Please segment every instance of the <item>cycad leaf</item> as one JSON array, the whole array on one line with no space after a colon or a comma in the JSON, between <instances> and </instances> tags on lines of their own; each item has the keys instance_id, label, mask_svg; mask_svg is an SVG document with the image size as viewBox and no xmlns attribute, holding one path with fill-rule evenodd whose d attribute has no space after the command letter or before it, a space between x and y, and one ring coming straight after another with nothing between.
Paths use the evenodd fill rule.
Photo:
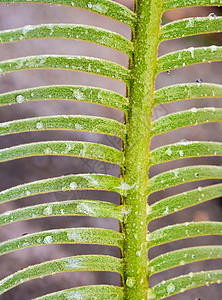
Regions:
<instances>
[{"instance_id":1,"label":"cycad leaf","mask_svg":"<svg viewBox=\"0 0 222 300\"><path fill-rule=\"evenodd\" d=\"M122 5L112 1L108 0L53 0L31 0L33 1L27 0L0 0L0 3L38 3L62 5L68 6L75 7L88 10L94 12L104 15L127 24L133 27L134 25L135 18L135 14L130 10L126 7Z\"/></svg>"},{"instance_id":2,"label":"cycad leaf","mask_svg":"<svg viewBox=\"0 0 222 300\"><path fill-rule=\"evenodd\" d=\"M175 113L165 116L156 120L152 123L151 136L153 136L181 128L188 126L211 122L222 122L222 109L218 108L217 109L213 107L212 108L208 107L199 109L193 108L189 110L188 110Z\"/></svg>"},{"instance_id":3,"label":"cycad leaf","mask_svg":"<svg viewBox=\"0 0 222 300\"><path fill-rule=\"evenodd\" d=\"M169 53L160 57L157 61L156 75L157 74L166 71L182 67L189 66L195 64L201 63L221 61L222 59L222 47L215 46L211 46L209 47L201 47L197 48L191 47L187 49Z\"/></svg>"},{"instance_id":4,"label":"cycad leaf","mask_svg":"<svg viewBox=\"0 0 222 300\"><path fill-rule=\"evenodd\" d=\"M190 166L182 168L179 168L162 173L159 174L153 177L149 180L149 185L147 193L149 194L154 192L182 184L184 183L202 180L207 179L222 179L222 168L218 166L207 166L202 165L198 166Z\"/></svg>"},{"instance_id":5,"label":"cycad leaf","mask_svg":"<svg viewBox=\"0 0 222 300\"><path fill-rule=\"evenodd\" d=\"M222 223L220 222L188 222L186 223L173 225L169 226L156 230L149 234L148 235L147 239L149 243L148 244L148 248L178 240L188 238L200 236L213 235L222 235Z\"/></svg>"},{"instance_id":6,"label":"cycad leaf","mask_svg":"<svg viewBox=\"0 0 222 300\"><path fill-rule=\"evenodd\" d=\"M213 18L211 17L195 17L197 18L192 18L184 19L172 22L165 25L161 27L159 40L160 42L166 40L174 39L189 36L201 34L222 32L222 17Z\"/></svg>"},{"instance_id":7,"label":"cycad leaf","mask_svg":"<svg viewBox=\"0 0 222 300\"><path fill-rule=\"evenodd\" d=\"M124 299L123 288L115 286L107 285L99 285L95 286L91 285L92 286L84 286L65 290L50 294L40 297L36 298L36 300L53 300L57 299L59 300L64 298L65 299L72 299L92 300L92 299L99 300L105 300L103 299L112 300L122 300Z\"/></svg>"},{"instance_id":8,"label":"cycad leaf","mask_svg":"<svg viewBox=\"0 0 222 300\"><path fill-rule=\"evenodd\" d=\"M55 116L40 117L18 120L2 123L0 123L0 136L11 134L33 131L52 130L71 130L84 131L112 135L120 137L125 141L125 125L112 119L90 116L66 115L61 115L57 116L53 115Z\"/></svg>"},{"instance_id":9,"label":"cycad leaf","mask_svg":"<svg viewBox=\"0 0 222 300\"><path fill-rule=\"evenodd\" d=\"M126 190L130 188L122 179L113 176L101 174L79 174L77 175L69 175L41 180L28 183L21 185L16 186L0 192L0 203L4 203L10 201L33 195L59 191L80 190L106 190L116 192L124 196Z\"/></svg>"},{"instance_id":10,"label":"cycad leaf","mask_svg":"<svg viewBox=\"0 0 222 300\"><path fill-rule=\"evenodd\" d=\"M75 228L57 229L39 232L31 234L26 235L15 239L9 240L0 244L0 255L6 254L17 250L35 246L54 244L95 244L115 246L122 248L123 240L123 235L115 231L107 229L95 228L82 228Z\"/></svg>"},{"instance_id":11,"label":"cycad leaf","mask_svg":"<svg viewBox=\"0 0 222 300\"><path fill-rule=\"evenodd\" d=\"M199 247L194 247L182 249L165 253L160 256L156 257L150 261L149 266L150 270L150 274L154 274L176 267L203 260L216 259L222 258L222 246L203 246Z\"/></svg>"},{"instance_id":12,"label":"cycad leaf","mask_svg":"<svg viewBox=\"0 0 222 300\"><path fill-rule=\"evenodd\" d=\"M50 100L65 100L82 101L87 102L104 105L120 109L126 112L127 108L127 99L115 92L103 89L91 87L81 86L62 86L45 86L37 88L19 90L15 92L0 94L0 106L11 105L11 104L27 102L27 101Z\"/></svg>"},{"instance_id":13,"label":"cycad leaf","mask_svg":"<svg viewBox=\"0 0 222 300\"><path fill-rule=\"evenodd\" d=\"M129 71L124 67L116 63L100 59L89 57L80 56L52 55L41 55L39 56L33 56L18 58L10 60L0 62L0 74L4 74L21 70L40 69L60 69L86 72L108 77L114 79L122 81L128 83L130 78Z\"/></svg>"},{"instance_id":14,"label":"cycad leaf","mask_svg":"<svg viewBox=\"0 0 222 300\"><path fill-rule=\"evenodd\" d=\"M222 197L222 184L216 184L218 185L214 185L207 187L205 187L196 189L179 194L165 198L153 204L149 207L148 218L149 221L158 218L165 216L169 214L174 213L183 209L199 204L212 199Z\"/></svg>"},{"instance_id":15,"label":"cycad leaf","mask_svg":"<svg viewBox=\"0 0 222 300\"><path fill-rule=\"evenodd\" d=\"M184 158L194 157L222 155L222 143L212 142L202 142L196 141L194 142L181 142L164 146L158 148L152 151L151 152L150 161L150 165L153 165L165 162L179 159Z\"/></svg>"},{"instance_id":16,"label":"cycad leaf","mask_svg":"<svg viewBox=\"0 0 222 300\"><path fill-rule=\"evenodd\" d=\"M123 265L122 260L111 256L93 255L82 255L80 256L75 256L63 258L58 259L49 261L35 265L29 267L21 270L5 278L0 281L0 294L1 294L22 283L37 278L63 272L84 271L104 271L117 272L123 275Z\"/></svg>"},{"instance_id":17,"label":"cycad leaf","mask_svg":"<svg viewBox=\"0 0 222 300\"><path fill-rule=\"evenodd\" d=\"M214 283L220 283L222 280L222 270L215 270L211 271L204 271L196 273L191 273L165 281L163 281L149 290L149 299L154 300L163 299L172 295L183 292L190 289L205 285L209 286L207 285Z\"/></svg>"},{"instance_id":18,"label":"cycad leaf","mask_svg":"<svg viewBox=\"0 0 222 300\"><path fill-rule=\"evenodd\" d=\"M88 200L71 200L67 201L57 202L52 202L38 205L21 208L16 210L8 211L0 215L0 226L13 223L14 222L26 220L46 217L57 216L72 216L76 215L96 217L100 217L113 218L123 221L124 213L122 207L108 202Z\"/></svg>"},{"instance_id":19,"label":"cycad leaf","mask_svg":"<svg viewBox=\"0 0 222 300\"><path fill-rule=\"evenodd\" d=\"M186 84L179 84L165 87L155 91L154 97L154 101L153 106L161 104L168 103L181 100L184 100L200 98L222 98L222 85L220 85L205 83L197 84L199 83L190 83Z\"/></svg>"},{"instance_id":20,"label":"cycad leaf","mask_svg":"<svg viewBox=\"0 0 222 300\"><path fill-rule=\"evenodd\" d=\"M112 147L94 143L84 142L62 141L49 141L47 142L42 142L26 144L0 150L0 162L3 162L15 159L27 157L47 155L55 155L83 157L87 158L96 159L108 162L117 164L123 167L123 153L120 151Z\"/></svg>"},{"instance_id":21,"label":"cycad leaf","mask_svg":"<svg viewBox=\"0 0 222 300\"><path fill-rule=\"evenodd\" d=\"M25 26L21 28L10 30L0 31L0 43L6 43L24 40L34 39L41 38L58 38L75 39L87 41L95 43L115 49L124 52L130 56L132 56L132 44L129 40L122 36L116 33L97 27L90 26L84 25L62 24L47 24L41 25Z\"/></svg>"},{"instance_id":22,"label":"cycad leaf","mask_svg":"<svg viewBox=\"0 0 222 300\"><path fill-rule=\"evenodd\" d=\"M196 1L190 0L185 0L187 1L181 0L163 0L163 11L171 9L187 7L202 6L218 6L222 4L221 0L194 0Z\"/></svg>"}]
</instances>

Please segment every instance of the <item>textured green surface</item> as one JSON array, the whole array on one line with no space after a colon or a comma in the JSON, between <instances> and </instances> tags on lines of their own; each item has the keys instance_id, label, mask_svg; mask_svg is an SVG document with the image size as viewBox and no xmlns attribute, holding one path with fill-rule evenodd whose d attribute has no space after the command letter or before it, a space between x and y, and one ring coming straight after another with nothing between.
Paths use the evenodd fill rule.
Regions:
<instances>
[{"instance_id":1,"label":"textured green surface","mask_svg":"<svg viewBox=\"0 0 222 300\"><path fill-rule=\"evenodd\" d=\"M187 223L173 225L169 226L156 230L148 235L147 240L149 241L148 246L149 248L155 246L160 245L174 241L182 239L200 236L213 235L222 235L222 223L220 222L185 222Z\"/></svg>"},{"instance_id":2,"label":"textured green surface","mask_svg":"<svg viewBox=\"0 0 222 300\"><path fill-rule=\"evenodd\" d=\"M62 5L84 9L101 14L106 16L117 20L127 24L133 27L134 26L135 18L135 14L130 10L124 6L112 1L108 0L53 0L31 0L33 1L27 0L0 0L0 3L37 3L42 4L40 3L49 4Z\"/></svg>"},{"instance_id":3,"label":"textured green surface","mask_svg":"<svg viewBox=\"0 0 222 300\"><path fill-rule=\"evenodd\" d=\"M214 142L202 142L196 141L192 142L187 141L185 142L181 142L173 144L163 146L151 151L150 158L150 165L153 165L161 163L178 159L193 157L210 156L221 156L222 154L222 143Z\"/></svg>"},{"instance_id":4,"label":"textured green surface","mask_svg":"<svg viewBox=\"0 0 222 300\"><path fill-rule=\"evenodd\" d=\"M204 123L213 122L222 122L222 109L213 107L207 107L205 108L198 109L194 108L190 109L191 110L182 111L165 116L156 120L152 123L152 128L151 135L153 136L167 132L177 129L193 125L196 125Z\"/></svg>"},{"instance_id":5,"label":"textured green surface","mask_svg":"<svg viewBox=\"0 0 222 300\"><path fill-rule=\"evenodd\" d=\"M66 141L49 141L45 142L42 142L26 144L0 150L0 162L3 162L15 159L27 157L47 155L55 155L76 157L80 157L100 160L108 162L117 164L123 167L123 156L122 152L114 148L100 144L86 142Z\"/></svg>"},{"instance_id":6,"label":"textured green surface","mask_svg":"<svg viewBox=\"0 0 222 300\"><path fill-rule=\"evenodd\" d=\"M109 256L95 255L83 255L79 256L75 256L58 259L49 261L35 265L29 267L19 271L7 277L0 281L0 294L1 294L14 287L20 284L33 279L54 274L63 272L84 271L104 271L117 272L122 274L123 270L123 265L122 260L114 257Z\"/></svg>"},{"instance_id":7,"label":"textured green surface","mask_svg":"<svg viewBox=\"0 0 222 300\"><path fill-rule=\"evenodd\" d=\"M99 300L110 299L115 300L113 299L123 300L124 298L123 289L119 287L115 286L107 285L100 285L96 286L90 285L92 286L84 286L70 289L61 291L36 298L36 300L54 300L56 299L61 300L71 299L75 298L73 299L92 300L92 299Z\"/></svg>"},{"instance_id":8,"label":"textured green surface","mask_svg":"<svg viewBox=\"0 0 222 300\"><path fill-rule=\"evenodd\" d=\"M0 244L0 255L12 252L17 250L35 246L54 244L95 244L115 246L122 248L123 242L123 236L122 234L112 230L99 228L92 228L88 227L86 228L80 227L82 228L75 228L57 229L38 232L32 234L28 234L19 238L8 240Z\"/></svg>"},{"instance_id":9,"label":"textured green surface","mask_svg":"<svg viewBox=\"0 0 222 300\"><path fill-rule=\"evenodd\" d=\"M222 258L222 246L203 246L199 247L196 247L186 248L166 253L163 254L151 260L149 264L150 272L150 274L153 274L176 267L199 261L213 259L218 259Z\"/></svg>"},{"instance_id":10,"label":"textured green surface","mask_svg":"<svg viewBox=\"0 0 222 300\"><path fill-rule=\"evenodd\" d=\"M124 181L119 178L114 177L109 175L99 174L79 174L77 175L68 175L64 176L45 179L24 184L16 186L0 192L0 203L2 203L14 200L33 195L59 191L82 190L104 190L113 191L121 194L122 195L126 193L126 190L130 188Z\"/></svg>"},{"instance_id":11,"label":"textured green surface","mask_svg":"<svg viewBox=\"0 0 222 300\"><path fill-rule=\"evenodd\" d=\"M185 0L163 0L163 10L173 9L178 8L188 7L201 6L218 6L222 4L222 0Z\"/></svg>"},{"instance_id":12,"label":"textured green surface","mask_svg":"<svg viewBox=\"0 0 222 300\"><path fill-rule=\"evenodd\" d=\"M122 36L116 33L97 27L89 26L85 25L63 24L45 24L43 25L28 25L21 28L15 29L10 30L0 31L0 43L6 43L24 40L34 39L41 38L58 38L75 39L87 41L95 43L115 49L124 52L130 56L132 56L132 44L129 40Z\"/></svg>"},{"instance_id":13,"label":"textured green surface","mask_svg":"<svg viewBox=\"0 0 222 300\"><path fill-rule=\"evenodd\" d=\"M182 100L194 99L199 98L199 99L206 98L222 98L222 85L211 84L205 83L197 84L199 83L188 83L186 84L179 84L165 87L155 91L154 97L154 101L153 106L157 105Z\"/></svg>"},{"instance_id":14,"label":"textured green surface","mask_svg":"<svg viewBox=\"0 0 222 300\"><path fill-rule=\"evenodd\" d=\"M212 17L208 16L210 17L203 17L189 18L175 21L167 24L161 27L160 34L160 39L159 37L160 42L166 40L174 39L184 37L201 34L213 33L217 33L222 31L222 17L218 17L216 18Z\"/></svg>"},{"instance_id":15,"label":"textured green surface","mask_svg":"<svg viewBox=\"0 0 222 300\"><path fill-rule=\"evenodd\" d=\"M209 63L218 61L222 61L222 47L214 46L215 45L208 47L195 47L197 48L191 47L187 49L169 53L158 58L157 63L156 74L170 70L178 68L192 65L200 63Z\"/></svg>"},{"instance_id":16,"label":"textured green surface","mask_svg":"<svg viewBox=\"0 0 222 300\"><path fill-rule=\"evenodd\" d=\"M121 123L111 119L91 116L65 115L54 116L29 118L25 119L12 121L8 122L0 123L0 136L17 133L27 132L32 131L55 130L67 130L84 131L104 134L116 136L120 137L125 141L125 126Z\"/></svg>"},{"instance_id":17,"label":"textured green surface","mask_svg":"<svg viewBox=\"0 0 222 300\"><path fill-rule=\"evenodd\" d=\"M159 284L153 287L149 292L149 299L152 300L164 299L165 298L178 293L181 293L187 290L197 287L206 285L208 286L213 283L218 283L218 284L222 282L222 270L214 270L212 271L203 271L196 273L194 273L190 272L189 274L185 275L165 281L163 281Z\"/></svg>"},{"instance_id":18,"label":"textured green surface","mask_svg":"<svg viewBox=\"0 0 222 300\"><path fill-rule=\"evenodd\" d=\"M59 69L75 71L80 71L90 73L107 77L129 83L130 75L129 71L124 67L118 64L112 62L94 58L90 57L81 56L51 55L41 55L39 56L31 56L18 58L10 60L2 61L0 63L0 75L13 72L22 70L41 69Z\"/></svg>"},{"instance_id":19,"label":"textured green surface","mask_svg":"<svg viewBox=\"0 0 222 300\"><path fill-rule=\"evenodd\" d=\"M150 206L148 216L148 220L151 220L156 219L181 210L190 207L204 202L216 198L222 197L222 184L218 184L216 185L209 186L205 187L202 188L202 187L172 196L165 198L162 199L155 203Z\"/></svg>"},{"instance_id":20,"label":"textured green surface","mask_svg":"<svg viewBox=\"0 0 222 300\"><path fill-rule=\"evenodd\" d=\"M30 206L6 212L0 215L0 226L8 224L19 221L39 218L57 216L72 216L79 215L83 216L100 217L113 218L123 221L124 214L124 210L122 206L118 206L114 204L108 202L88 200L68 200L70 201L52 202L38 205Z\"/></svg>"},{"instance_id":21,"label":"textured green surface","mask_svg":"<svg viewBox=\"0 0 222 300\"><path fill-rule=\"evenodd\" d=\"M5 93L0 95L0 106L10 105L16 103L21 104L28 101L49 100L66 100L81 101L103 105L119 109L126 111L127 107L127 99L119 94L112 91L107 90L98 88L83 86L65 86L62 85L58 86L45 86L37 88L18 90L14 92Z\"/></svg>"},{"instance_id":22,"label":"textured green surface","mask_svg":"<svg viewBox=\"0 0 222 300\"><path fill-rule=\"evenodd\" d=\"M199 165L197 166L190 166L182 168L178 168L165 172L159 174L153 177L149 180L149 186L147 192L151 193L168 188L179 185L180 184L207 179L222 179L222 167L217 166L205 165Z\"/></svg>"}]
</instances>

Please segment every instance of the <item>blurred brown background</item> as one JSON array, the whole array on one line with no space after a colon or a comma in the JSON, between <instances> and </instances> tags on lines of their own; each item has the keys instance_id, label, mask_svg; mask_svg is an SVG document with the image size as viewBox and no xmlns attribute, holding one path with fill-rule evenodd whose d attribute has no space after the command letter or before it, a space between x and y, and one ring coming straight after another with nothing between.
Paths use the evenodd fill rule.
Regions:
<instances>
[{"instance_id":1,"label":"blurred brown background","mask_svg":"<svg viewBox=\"0 0 222 300\"><path fill-rule=\"evenodd\" d=\"M130 39L131 32L128 26L99 15L78 9L52 5L22 4L0 4L0 30L44 23L72 23L99 26L119 33ZM109 164L77 158L45 157L38 158L34 157L0 164L0 191L25 182L74 173L84 173L93 172L111 174L118 177L120 171L118 167ZM121 64L127 67L128 60L126 55L108 48L80 41L44 39L40 40L23 41L0 46L0 59L4 60L29 55L52 54L83 55L107 59ZM111 89L125 95L125 87L123 83L105 78L77 72L53 70L35 70L18 72L0 77L0 93L19 89L54 84L60 84L87 85ZM79 285L94 284L114 284L119 285L119 276L106 272L74 272L65 274L54 275L28 282L13 289L0 298L2 300L25 300L34 298L47 293ZM90 253L97 254L120 255L116 247L72 245L50 245L22 250L0 257L1 278L29 265L61 257ZM63 114L82 114L108 117L123 121L123 115L120 111L97 105L60 101L27 103L0 108L0 122L29 117ZM21 222L5 226L1 229L0 240L18 237L25 233L30 233L49 229L84 226L90 226L107 228L118 230L118 222L111 219L99 219L87 217L55 217ZM81 140L103 143L118 148L122 147L120 139L102 135L76 132L71 132L53 131L55 132L40 132L14 135L0 138L0 147L4 148L23 143L48 140ZM222 84L222 63L213 63L188 67L159 75L156 82L156 88L176 83L195 82L197 78L202 78L204 82L211 82ZM103 192L72 191L47 194L35 197L30 197L12 202L6 205L1 205L0 212L39 203L72 199L95 199L112 202L118 204L119 200L117 193ZM220 198L164 218L150 224L149 231L157 228L178 222L210 220L221 221L222 204ZM192 140L207 140L222 141L222 124L207 124L185 129L181 129L169 134L160 135L152 140L152 148L162 145L177 142L183 139ZM222 38L221 34L213 34L203 36L193 37L162 43L160 47L160 56L168 52L199 45L221 45ZM158 118L166 114L194 107L200 107L209 106L222 107L221 100L215 99L185 101L157 107L152 118ZM161 273L151 278L151 286L162 280L182 274L203 270L218 268L222 266L221 260L197 263L180 267L175 270ZM221 299L222 288L218 285L212 285L174 296L168 299L194 300L196 298L203 300L212 299L217 300ZM192 245L221 244L221 239L217 237L192 239L154 248L148 253L151 258L164 252ZM164 14L163 22L167 22L185 17L206 16L213 12L220 16L222 11L216 8L193 8L171 11ZM206 159L185 159L151 168L150 177L169 169L195 163L221 165L221 157ZM219 181L207 181L198 183L188 184L157 193L149 198L150 204L164 197L202 185L214 183ZM133 9L133 1L127 0L121 0L122 3Z\"/></svg>"}]
</instances>

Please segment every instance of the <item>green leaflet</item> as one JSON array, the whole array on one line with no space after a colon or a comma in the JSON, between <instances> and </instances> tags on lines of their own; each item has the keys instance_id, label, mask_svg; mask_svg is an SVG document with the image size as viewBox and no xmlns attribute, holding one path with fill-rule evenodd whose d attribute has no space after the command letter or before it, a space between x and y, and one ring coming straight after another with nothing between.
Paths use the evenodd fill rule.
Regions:
<instances>
[{"instance_id":1,"label":"green leaflet","mask_svg":"<svg viewBox=\"0 0 222 300\"><path fill-rule=\"evenodd\" d=\"M58 177L50 178L42 180L32 182L21 185L16 186L0 192L0 203L4 203L10 201L33 195L46 193L59 191L80 190L104 190L116 192L122 195L126 194L126 190L130 188L122 179L113 176L101 174L79 174L77 175L69 175Z\"/></svg>"},{"instance_id":2,"label":"green leaflet","mask_svg":"<svg viewBox=\"0 0 222 300\"><path fill-rule=\"evenodd\" d=\"M57 259L34 265L27 268L21 270L5 278L0 281L0 294L1 294L11 289L20 284L31 280L40 277L63 272L84 271L104 271L117 272L123 275L123 265L122 260L115 257L102 255L81 255L79 256L75 256Z\"/></svg>"},{"instance_id":3,"label":"green leaflet","mask_svg":"<svg viewBox=\"0 0 222 300\"><path fill-rule=\"evenodd\" d=\"M149 262L150 274L154 274L176 267L203 260L215 259L222 258L222 246L202 246L198 247L191 247L169 252L156 257Z\"/></svg>"},{"instance_id":4,"label":"green leaflet","mask_svg":"<svg viewBox=\"0 0 222 300\"><path fill-rule=\"evenodd\" d=\"M57 299L59 300L64 299L61 297L65 297L65 299L75 299L80 298L84 300L92 300L92 297L96 300L112 299L113 300L115 299L122 300L124 299L123 290L123 288L115 286L107 285L99 285L95 286L91 285L92 286L83 286L75 288L65 290L54 293L49 294L41 297L36 298L36 300L53 300Z\"/></svg>"},{"instance_id":5,"label":"green leaflet","mask_svg":"<svg viewBox=\"0 0 222 300\"><path fill-rule=\"evenodd\" d=\"M47 155L54 155L67 156L80 157L100 160L108 162L117 164L123 167L123 153L115 148L107 146L100 144L91 143L87 142L63 141L48 141L46 142L42 142L26 144L0 150L0 162L3 162L15 159L27 157Z\"/></svg>"},{"instance_id":6,"label":"green leaflet","mask_svg":"<svg viewBox=\"0 0 222 300\"><path fill-rule=\"evenodd\" d=\"M156 149L150 152L150 165L153 165L161 163L178 159L193 157L210 156L222 155L222 143L212 142L204 142L194 141L192 142L182 142L163 146Z\"/></svg>"},{"instance_id":7,"label":"green leaflet","mask_svg":"<svg viewBox=\"0 0 222 300\"><path fill-rule=\"evenodd\" d=\"M214 283L221 283L222 279L222 270L214 270L212 271L204 271L196 273L191 273L165 281L163 281L159 284L150 289L148 293L149 295L149 299L152 300L156 300L163 299L172 295L179 293L181 293L187 290L197 287Z\"/></svg>"},{"instance_id":8,"label":"green leaflet","mask_svg":"<svg viewBox=\"0 0 222 300\"><path fill-rule=\"evenodd\" d=\"M190 83L186 84L179 84L165 87L155 91L154 95L154 99L153 106L172 102L181 100L185 100L199 98L222 98L222 85L203 83L199 84L197 83Z\"/></svg>"},{"instance_id":9,"label":"green leaflet","mask_svg":"<svg viewBox=\"0 0 222 300\"><path fill-rule=\"evenodd\" d=\"M178 224L169 226L156 230L148 235L147 239L148 243L148 248L178 240L188 238L200 236L213 235L222 235L222 223L220 222L188 222L186 223Z\"/></svg>"},{"instance_id":10,"label":"green leaflet","mask_svg":"<svg viewBox=\"0 0 222 300\"><path fill-rule=\"evenodd\" d=\"M169 53L158 58L157 63L156 74L166 71L182 67L193 65L193 64L204 63L208 62L209 63L213 62L220 61L222 60L222 47L214 46L215 45L208 47L195 47L197 48L191 47L187 49Z\"/></svg>"},{"instance_id":11,"label":"green leaflet","mask_svg":"<svg viewBox=\"0 0 222 300\"><path fill-rule=\"evenodd\" d=\"M208 17L201 17L189 18L171 22L161 27L159 40L160 42L166 40L174 39L179 38L195 35L201 34L214 33L221 32L222 30L222 17L217 17L215 18L210 16Z\"/></svg>"},{"instance_id":12,"label":"green leaflet","mask_svg":"<svg viewBox=\"0 0 222 300\"><path fill-rule=\"evenodd\" d=\"M85 72L103 76L122 81L128 84L130 79L130 75L129 70L122 66L113 62L94 58L90 57L65 55L41 55L37 56L31 56L19 58L14 59L0 62L0 74L4 74L21 70L40 69L60 69Z\"/></svg>"},{"instance_id":13,"label":"green leaflet","mask_svg":"<svg viewBox=\"0 0 222 300\"><path fill-rule=\"evenodd\" d=\"M12 252L17 250L41 245L58 244L95 244L115 246L122 248L123 240L123 235L115 231L107 229L97 228L82 228L73 228L57 229L39 232L26 235L16 239L8 240L0 244L0 255Z\"/></svg>"},{"instance_id":14,"label":"green leaflet","mask_svg":"<svg viewBox=\"0 0 222 300\"><path fill-rule=\"evenodd\" d=\"M101 14L114 19L120 21L129 25L132 27L134 27L135 18L135 14L130 10L126 7L122 5L112 1L108 0L53 0L31 0L33 1L27 0L0 0L0 3L39 3L61 5L69 6L84 9Z\"/></svg>"},{"instance_id":15,"label":"green leaflet","mask_svg":"<svg viewBox=\"0 0 222 300\"><path fill-rule=\"evenodd\" d=\"M182 111L165 116L160 118L156 120L152 123L151 135L152 137L173 130L181 128L188 126L194 125L211 122L222 122L222 109L213 107L208 107L199 109L193 108L189 110L183 111Z\"/></svg>"},{"instance_id":16,"label":"green leaflet","mask_svg":"<svg viewBox=\"0 0 222 300\"><path fill-rule=\"evenodd\" d=\"M148 217L148 221L162 217L167 215L195 205L199 204L212 199L221 197L222 195L222 184L216 184L218 185L214 185L206 187L200 187L197 189L192 190L172 196L163 199L153 204L149 207Z\"/></svg>"},{"instance_id":17,"label":"green leaflet","mask_svg":"<svg viewBox=\"0 0 222 300\"><path fill-rule=\"evenodd\" d=\"M112 119L90 116L66 115L61 115L57 116L53 115L55 116L29 118L25 119L12 121L8 122L0 123L0 136L17 133L27 132L31 131L54 130L69 130L86 131L96 133L112 135L120 137L125 141L125 125Z\"/></svg>"},{"instance_id":18,"label":"green leaflet","mask_svg":"<svg viewBox=\"0 0 222 300\"><path fill-rule=\"evenodd\" d=\"M57 216L72 216L79 215L83 216L100 217L113 218L123 221L124 216L123 207L108 202L88 200L68 200L70 201L52 202L38 205L30 206L6 212L0 215L0 226L6 225L14 222L26 220L46 217Z\"/></svg>"},{"instance_id":19,"label":"green leaflet","mask_svg":"<svg viewBox=\"0 0 222 300\"><path fill-rule=\"evenodd\" d=\"M116 33L97 27L89 26L85 25L63 24L46 24L42 25L28 25L21 28L10 30L0 31L0 43L6 43L24 40L34 39L41 38L58 38L75 39L87 41L95 43L112 48L119 51L123 52L127 54L131 57L132 55L132 44L129 40L122 36Z\"/></svg>"},{"instance_id":20,"label":"green leaflet","mask_svg":"<svg viewBox=\"0 0 222 300\"><path fill-rule=\"evenodd\" d=\"M187 1L181 0L163 0L163 11L171 9L187 7L202 6L218 6L222 4L222 0L194 0L196 1L190 0L185 0Z\"/></svg>"},{"instance_id":21,"label":"green leaflet","mask_svg":"<svg viewBox=\"0 0 222 300\"><path fill-rule=\"evenodd\" d=\"M72 86L56 85L54 86L45 86L37 88L18 90L14 92L5 93L0 95L0 106L8 105L17 103L21 104L21 103L29 101L48 100L66 100L81 101L93 103L107 106L123 110L125 113L127 109L127 99L119 94L112 91L107 90L98 88L83 86Z\"/></svg>"},{"instance_id":22,"label":"green leaflet","mask_svg":"<svg viewBox=\"0 0 222 300\"><path fill-rule=\"evenodd\" d=\"M162 173L159 174L153 177L149 180L149 186L147 191L147 195L148 194L161 190L182 184L187 182L191 182L196 181L207 179L222 179L222 167L210 165L200 165L198 166L191 166L180 168L175 169Z\"/></svg>"}]
</instances>

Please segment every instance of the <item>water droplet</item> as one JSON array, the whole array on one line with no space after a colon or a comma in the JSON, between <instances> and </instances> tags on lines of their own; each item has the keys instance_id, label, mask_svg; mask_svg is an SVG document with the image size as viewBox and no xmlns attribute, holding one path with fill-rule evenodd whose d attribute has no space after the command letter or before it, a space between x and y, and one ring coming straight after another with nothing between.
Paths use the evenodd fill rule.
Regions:
<instances>
[{"instance_id":1,"label":"water droplet","mask_svg":"<svg viewBox=\"0 0 222 300\"><path fill-rule=\"evenodd\" d=\"M215 13L211 13L207 16L212 19L217 18L217 15Z\"/></svg>"},{"instance_id":2,"label":"water droplet","mask_svg":"<svg viewBox=\"0 0 222 300\"><path fill-rule=\"evenodd\" d=\"M173 283L169 283L171 284L167 285L167 290L168 294L170 294L174 292L175 291L175 287Z\"/></svg>"},{"instance_id":3,"label":"water droplet","mask_svg":"<svg viewBox=\"0 0 222 300\"><path fill-rule=\"evenodd\" d=\"M17 103L22 103L26 100L25 99L22 95L18 95L16 98Z\"/></svg>"},{"instance_id":4,"label":"water droplet","mask_svg":"<svg viewBox=\"0 0 222 300\"><path fill-rule=\"evenodd\" d=\"M128 277L126 281L126 285L129 287L133 287L135 283L135 278L133 277Z\"/></svg>"},{"instance_id":5,"label":"water droplet","mask_svg":"<svg viewBox=\"0 0 222 300\"><path fill-rule=\"evenodd\" d=\"M203 79L202 78L198 78L197 80L196 78L196 82L199 84L203 83Z\"/></svg>"},{"instance_id":6,"label":"water droplet","mask_svg":"<svg viewBox=\"0 0 222 300\"><path fill-rule=\"evenodd\" d=\"M77 184L74 182L72 182L72 184L71 182L69 186L71 190L75 190L77 188Z\"/></svg>"},{"instance_id":7,"label":"water droplet","mask_svg":"<svg viewBox=\"0 0 222 300\"><path fill-rule=\"evenodd\" d=\"M52 242L52 237L50 236L46 236L43 241L45 244L51 244Z\"/></svg>"}]
</instances>

